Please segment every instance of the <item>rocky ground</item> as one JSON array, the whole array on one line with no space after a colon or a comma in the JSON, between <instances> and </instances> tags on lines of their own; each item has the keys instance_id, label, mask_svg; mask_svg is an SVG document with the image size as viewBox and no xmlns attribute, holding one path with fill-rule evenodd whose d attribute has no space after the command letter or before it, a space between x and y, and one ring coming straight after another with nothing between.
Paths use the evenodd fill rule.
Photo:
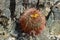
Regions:
<instances>
[{"instance_id":1,"label":"rocky ground","mask_svg":"<svg viewBox=\"0 0 60 40\"><path fill-rule=\"evenodd\" d=\"M32 0L26 1L28 0L25 1L23 3L23 0L0 0L0 40L60 40L60 0L39 0L39 4L38 2L37 4L38 0ZM19 29L18 25L18 21L19 17L23 14L23 12L27 9L34 7L41 11L42 11L43 14L46 18L46 27L42 33L43 34L41 34L38 36L32 36L34 37L27 35L29 34L22 33ZM26 4L24 3L25 2L26 2Z\"/></svg>"}]
</instances>

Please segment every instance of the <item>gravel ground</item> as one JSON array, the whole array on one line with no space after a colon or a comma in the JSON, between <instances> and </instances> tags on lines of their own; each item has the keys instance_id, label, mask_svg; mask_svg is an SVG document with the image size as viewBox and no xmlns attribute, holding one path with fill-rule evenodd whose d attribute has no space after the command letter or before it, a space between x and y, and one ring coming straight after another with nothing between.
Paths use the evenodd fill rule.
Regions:
<instances>
[{"instance_id":1,"label":"gravel ground","mask_svg":"<svg viewBox=\"0 0 60 40\"><path fill-rule=\"evenodd\" d=\"M26 33L22 33L21 30L19 30L19 28L18 28L18 19L19 19L19 17L23 14L24 11L27 9L31 8L31 7L35 7L36 8L37 0L29 0L27 5L25 6L22 5L23 4L23 0L15 0L16 3L15 4L12 4L13 6L15 5L15 9L14 9L14 7L12 9L13 10L13 16L11 15L11 9L10 9L10 6L11 6L10 3L11 0L0 0L0 10L2 10L2 16L4 16L5 19L10 19L7 21L8 22L8 25L4 25L4 24L7 24L3 22L2 21L3 25L0 23L0 40L60 40L60 36L59 35L60 35L60 17L59 16L60 16L60 0L41 0L39 1L39 9L38 10L42 11L43 15L46 16L47 20L46 20L46 27L42 33L42 34L39 35L39 36L34 36L32 37L32 36L30 36L27 34ZM13 20L11 19L11 16L12 16ZM14 1L12 3L14 3ZM5 18L6 16L7 18ZM15 19L15 18L17 18ZM15 11L14 10L15 10ZM1 15L1 14L0 14ZM1 19L0 20L1 20Z\"/></svg>"}]
</instances>

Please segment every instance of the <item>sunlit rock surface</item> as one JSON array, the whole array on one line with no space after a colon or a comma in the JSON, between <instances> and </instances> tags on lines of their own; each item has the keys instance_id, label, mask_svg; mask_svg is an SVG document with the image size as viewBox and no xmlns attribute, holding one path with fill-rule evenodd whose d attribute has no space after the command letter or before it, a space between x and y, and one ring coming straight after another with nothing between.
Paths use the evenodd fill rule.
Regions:
<instances>
[{"instance_id":1,"label":"sunlit rock surface","mask_svg":"<svg viewBox=\"0 0 60 40\"><path fill-rule=\"evenodd\" d=\"M42 4L43 5L43 3L46 3L44 4L45 7L42 8L41 6L39 9L40 9L45 16L47 16L48 14L51 10L50 7L53 6L52 9L53 12L52 11L49 17L49 19L46 22L48 22L46 23L46 27L42 33L42 34L39 35L39 36L34 36L33 37L28 35L29 35L21 32L21 31L20 32L18 26L17 26L18 25L17 22L19 21L15 19L14 20L11 20L10 14L11 15L11 13L9 7L10 7L10 0L0 0L0 8L2 10L2 15L8 18L9 20L8 20L8 25L6 26L1 25L1 23L0 23L0 40L60 40L60 36L59 35L60 35L60 3L57 3L56 5L54 5L55 2L60 1L60 0L51 0L49 1L49 0L40 0L40 4ZM30 0L28 1L30 3L29 5L27 5L27 8L24 7L22 4L23 4L23 0L15 0L16 1L16 8L15 8L15 12L14 12L16 16L17 19L23 14L24 11L29 8L31 8L31 7L35 7L35 4L37 3L37 0ZM50 4L47 4L47 2L50 2ZM33 3L31 4L31 3ZM32 5L33 4L33 6ZM53 5L54 5L54 6ZM5 28L6 27L6 28Z\"/></svg>"}]
</instances>

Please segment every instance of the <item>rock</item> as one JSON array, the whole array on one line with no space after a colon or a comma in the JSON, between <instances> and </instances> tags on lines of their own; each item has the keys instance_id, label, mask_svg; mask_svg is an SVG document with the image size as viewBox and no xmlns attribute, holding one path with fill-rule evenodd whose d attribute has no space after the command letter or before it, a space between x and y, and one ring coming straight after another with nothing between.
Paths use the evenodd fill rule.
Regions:
<instances>
[{"instance_id":1,"label":"rock","mask_svg":"<svg viewBox=\"0 0 60 40\"><path fill-rule=\"evenodd\" d=\"M10 7L10 0L0 0L0 8L2 10L2 15L6 17L9 19L8 23L10 25L6 26L8 29L4 29L4 26L0 24L0 40L16 40L16 38L11 36L11 35L16 36L18 38L18 40L20 39L20 40L54 40L54 38L50 38L50 34L53 34L53 35L60 35L60 21L59 21L60 20L60 3L57 4L57 5L56 5L52 9L53 10L54 14L53 13L49 16L49 19L47 20L46 29L44 29L44 31L42 32L42 34L36 37L36 36L32 37L27 34L25 34L21 32L20 31L15 34L14 31L16 32L15 27L16 27L16 22L15 21L16 21L16 19L13 21L11 19L10 15L11 15L11 13L9 7ZM60 1L60 0L40 0L40 4L43 4L44 3L44 7L41 7L39 9L41 9L42 12L43 12L44 15L47 16L51 9L49 8L55 4L55 2ZM16 1L16 8L15 8L15 12L14 12L16 16L17 19L19 19L20 16L23 14L23 12L26 10L26 8L22 4L23 4L23 0L15 0ZM31 7L35 7L37 2L37 0L29 0L28 3L27 3L28 5L27 5L28 6L27 9L31 8ZM57 39L55 39L55 40L58 40L60 38L57 36ZM21 34L18 36L19 33ZM31 4L31 3L33 3ZM5 35L4 34L5 33ZM16 34L18 34L16 35ZM55 18L55 19L54 19ZM0 19L1 20L1 19ZM18 36L18 37L17 36ZM50 39L49 38L50 38Z\"/></svg>"}]
</instances>

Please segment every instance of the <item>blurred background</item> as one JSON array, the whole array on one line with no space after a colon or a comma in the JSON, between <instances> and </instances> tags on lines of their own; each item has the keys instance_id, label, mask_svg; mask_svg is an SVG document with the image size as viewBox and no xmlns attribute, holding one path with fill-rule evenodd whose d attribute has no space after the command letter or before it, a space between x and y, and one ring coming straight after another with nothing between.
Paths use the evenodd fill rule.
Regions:
<instances>
[{"instance_id":1,"label":"blurred background","mask_svg":"<svg viewBox=\"0 0 60 40\"><path fill-rule=\"evenodd\" d=\"M60 40L60 0L0 0L0 40ZM19 25L18 20L24 12L26 9L33 8L33 7L41 11L42 13L46 18L46 27L42 33L43 34L41 34L38 36L33 36L33 37L26 34L20 31L19 26L18 28Z\"/></svg>"}]
</instances>

